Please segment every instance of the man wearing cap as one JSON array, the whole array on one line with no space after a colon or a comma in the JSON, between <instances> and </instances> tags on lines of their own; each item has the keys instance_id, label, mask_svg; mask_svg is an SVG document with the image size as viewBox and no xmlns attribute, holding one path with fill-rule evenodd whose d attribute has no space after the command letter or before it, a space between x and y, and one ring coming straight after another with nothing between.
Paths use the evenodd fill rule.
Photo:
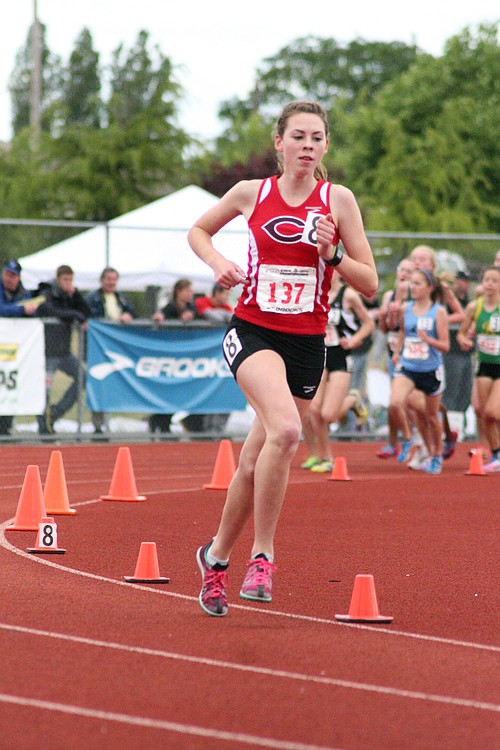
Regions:
<instances>
[{"instance_id":1,"label":"man wearing cap","mask_svg":"<svg viewBox=\"0 0 500 750\"><path fill-rule=\"evenodd\" d=\"M32 294L23 287L20 277L22 269L17 260L10 260L3 266L0 287L0 317L19 317L30 316L34 314L37 308L37 303L25 301L31 298Z\"/></svg>"},{"instance_id":2,"label":"man wearing cap","mask_svg":"<svg viewBox=\"0 0 500 750\"><path fill-rule=\"evenodd\" d=\"M37 308L37 304L29 301L32 295L23 287L20 277L22 268L16 260L10 260L3 266L0 284L0 317L21 317L32 316L35 312ZM0 435L8 435L12 426L13 420L13 416L9 415L0 415Z\"/></svg>"}]
</instances>

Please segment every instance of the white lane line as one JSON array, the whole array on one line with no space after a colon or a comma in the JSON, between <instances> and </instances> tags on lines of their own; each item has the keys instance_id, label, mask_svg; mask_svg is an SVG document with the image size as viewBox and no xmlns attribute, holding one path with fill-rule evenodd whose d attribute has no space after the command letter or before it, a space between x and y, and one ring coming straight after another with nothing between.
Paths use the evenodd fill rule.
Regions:
<instances>
[{"instance_id":1,"label":"white lane line","mask_svg":"<svg viewBox=\"0 0 500 750\"><path fill-rule=\"evenodd\" d=\"M115 650L128 653L163 658L188 663L249 673L281 679L311 683L386 695L396 697L495 712L500 712L500 705L487 702L421 692L347 680L254 666L203 657L184 655L180 653L123 644L115 642L95 639L36 629L4 623L0 623L1 630L54 639L94 647Z\"/></svg>"},{"instance_id":2,"label":"white lane line","mask_svg":"<svg viewBox=\"0 0 500 750\"><path fill-rule=\"evenodd\" d=\"M166 731L182 734L231 742L238 742L259 747L270 748L277 750L341 750L338 748L306 744L299 742L280 740L235 732L224 731L169 721L86 708L77 706L16 696L3 693L0 693L0 702L44 710L52 711L89 718Z\"/></svg>"},{"instance_id":3,"label":"white lane line","mask_svg":"<svg viewBox=\"0 0 500 750\"><path fill-rule=\"evenodd\" d=\"M352 629L357 629L435 643L440 643L452 646L470 648L488 652L500 652L500 646L490 645L407 632L383 628L378 625L373 626L353 623L342 623L334 619L308 616L264 608L259 608L240 604L232 603L230 608L243 611L307 622L345 627ZM12 545L5 537L5 529L14 522L13 517L0 525L0 546L13 553L30 560L35 563L52 567L64 572L99 581L125 587L130 589L131 584L119 579L112 579L88 572L67 567L38 556L33 555ZM198 597L151 587L146 585L134 584L134 589L145 591L152 594L180 599L191 602L198 602ZM75 503L72 507L102 502L98 499Z\"/></svg>"}]
</instances>

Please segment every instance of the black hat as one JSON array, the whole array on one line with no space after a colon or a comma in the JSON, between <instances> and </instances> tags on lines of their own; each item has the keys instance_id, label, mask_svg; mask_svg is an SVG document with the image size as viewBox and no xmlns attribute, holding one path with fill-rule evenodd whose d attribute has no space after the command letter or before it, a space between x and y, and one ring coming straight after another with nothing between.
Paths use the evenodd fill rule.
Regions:
<instances>
[{"instance_id":1,"label":"black hat","mask_svg":"<svg viewBox=\"0 0 500 750\"><path fill-rule=\"evenodd\" d=\"M471 277L467 271L465 271L459 270L456 275L456 279L467 280L471 280Z\"/></svg>"}]
</instances>

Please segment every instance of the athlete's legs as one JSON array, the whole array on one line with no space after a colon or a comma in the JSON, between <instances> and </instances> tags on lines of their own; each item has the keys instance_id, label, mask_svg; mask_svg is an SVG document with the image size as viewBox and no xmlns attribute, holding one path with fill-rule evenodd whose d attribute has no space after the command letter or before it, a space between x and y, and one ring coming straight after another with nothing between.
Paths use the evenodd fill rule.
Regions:
<instances>
[{"instance_id":1,"label":"athlete's legs","mask_svg":"<svg viewBox=\"0 0 500 750\"><path fill-rule=\"evenodd\" d=\"M288 481L290 464L298 446L301 432L301 416L309 407L308 401L296 398L291 395L286 379L285 367L280 355L270 350L262 350L253 354L240 365L237 374L237 382L256 413L256 417L242 450L238 466L229 488L219 528L210 551L218 559L228 559L234 545L253 511L254 515L254 540L252 554L261 553L274 556L274 536Z\"/></svg>"},{"instance_id":2,"label":"athlete's legs","mask_svg":"<svg viewBox=\"0 0 500 750\"><path fill-rule=\"evenodd\" d=\"M315 395L308 408L303 416L302 425L302 429L305 441L311 455L321 456L318 438L318 428L317 423L321 413L321 409L324 396L326 384L329 372L325 369L322 376L321 382Z\"/></svg>"},{"instance_id":3,"label":"athlete's legs","mask_svg":"<svg viewBox=\"0 0 500 750\"><path fill-rule=\"evenodd\" d=\"M337 420L344 399L349 387L351 374L344 371L333 371L328 374L326 382L322 383L322 395L321 404L315 404L315 398L312 402L310 416L314 426L314 430L317 442L317 453L321 458L333 460L331 453L331 448L329 440L329 424Z\"/></svg>"},{"instance_id":4,"label":"athlete's legs","mask_svg":"<svg viewBox=\"0 0 500 750\"><path fill-rule=\"evenodd\" d=\"M431 456L432 440L431 433L427 419L427 407L425 394L421 391L415 390L411 394L408 400L407 407L407 417L410 427L416 425L418 431L428 451Z\"/></svg>"},{"instance_id":5,"label":"athlete's legs","mask_svg":"<svg viewBox=\"0 0 500 750\"><path fill-rule=\"evenodd\" d=\"M427 432L429 443L428 448L431 456L442 456L443 448L443 436L441 419L439 415L441 399L441 394L433 396L425 395Z\"/></svg>"},{"instance_id":6,"label":"athlete's legs","mask_svg":"<svg viewBox=\"0 0 500 750\"><path fill-rule=\"evenodd\" d=\"M406 413L406 403L410 394L415 388L413 381L408 378L404 375L397 375L393 378L390 397L389 410L390 416L396 428L400 430L405 441L411 440L411 432Z\"/></svg>"},{"instance_id":7,"label":"athlete's legs","mask_svg":"<svg viewBox=\"0 0 500 750\"><path fill-rule=\"evenodd\" d=\"M497 450L500 446L500 380L494 380L490 378L482 377L476 378L477 386L477 393L480 411L483 423L484 432L489 446L491 450Z\"/></svg>"}]
</instances>

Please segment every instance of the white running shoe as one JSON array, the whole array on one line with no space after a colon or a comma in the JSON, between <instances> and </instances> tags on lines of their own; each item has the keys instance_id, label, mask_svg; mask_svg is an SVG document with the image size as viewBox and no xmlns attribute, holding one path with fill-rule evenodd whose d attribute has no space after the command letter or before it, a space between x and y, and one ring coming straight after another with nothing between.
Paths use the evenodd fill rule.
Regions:
<instances>
[{"instance_id":1,"label":"white running shoe","mask_svg":"<svg viewBox=\"0 0 500 750\"><path fill-rule=\"evenodd\" d=\"M484 471L488 473L499 472L500 472L500 459L498 458L492 458L489 462L484 465Z\"/></svg>"},{"instance_id":2,"label":"white running shoe","mask_svg":"<svg viewBox=\"0 0 500 750\"><path fill-rule=\"evenodd\" d=\"M409 469L418 470L423 470L426 462L429 456L429 454L425 445L419 445L411 461L407 464Z\"/></svg>"}]
</instances>

